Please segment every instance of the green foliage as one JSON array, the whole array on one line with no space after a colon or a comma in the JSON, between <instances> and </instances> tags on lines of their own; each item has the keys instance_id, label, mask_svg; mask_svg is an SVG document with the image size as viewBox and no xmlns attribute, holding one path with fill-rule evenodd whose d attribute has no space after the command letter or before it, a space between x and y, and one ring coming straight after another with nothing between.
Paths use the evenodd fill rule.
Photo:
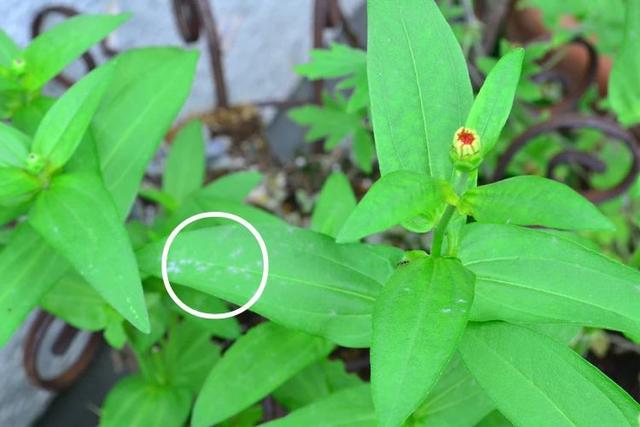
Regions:
<instances>
[{"instance_id":1,"label":"green foliage","mask_svg":"<svg viewBox=\"0 0 640 427\"><path fill-rule=\"evenodd\" d=\"M466 214L474 217L476 221L502 224L533 225L570 230L614 230L613 224L592 204L567 186L552 180L534 176L520 176L477 187L466 192L459 201L458 208Z\"/></svg>"},{"instance_id":2,"label":"green foliage","mask_svg":"<svg viewBox=\"0 0 640 427\"><path fill-rule=\"evenodd\" d=\"M302 369L330 352L333 346L323 339L280 327L273 323L266 323L254 328L239 340L228 350L220 361L211 371L207 377L195 405L192 423L194 427L211 425L227 419L248 407L275 389Z\"/></svg>"},{"instance_id":3,"label":"green foliage","mask_svg":"<svg viewBox=\"0 0 640 427\"><path fill-rule=\"evenodd\" d=\"M203 136L202 123L196 120L191 122L182 129L176 136L166 161L166 166L163 181L163 190L171 196L179 204L188 196L201 188L204 181L205 175L204 140Z\"/></svg>"},{"instance_id":4,"label":"green foliage","mask_svg":"<svg viewBox=\"0 0 640 427\"><path fill-rule=\"evenodd\" d=\"M368 3L368 24L370 29L368 37L368 74L372 77L370 81L371 110L377 153L382 175L399 170L425 173L436 178L447 179L451 176L452 166L449 158L450 146L455 130L464 124L472 104L473 96L465 59L454 35L433 1L411 0L401 2L389 0L373 0Z\"/></svg>"},{"instance_id":5,"label":"green foliage","mask_svg":"<svg viewBox=\"0 0 640 427\"><path fill-rule=\"evenodd\" d=\"M446 367L455 350L465 328L474 293L474 276L455 259L424 257L399 267L397 271L388 281L376 302L373 320L373 335L371 347L371 376L373 397L380 426L397 426L410 416L426 397Z\"/></svg>"},{"instance_id":6,"label":"green foliage","mask_svg":"<svg viewBox=\"0 0 640 427\"><path fill-rule=\"evenodd\" d=\"M335 238L347 219L352 212L356 205L356 200L348 178L343 174L339 172L335 172L328 177L317 199L311 220L311 229Z\"/></svg>"},{"instance_id":7,"label":"green foliage","mask_svg":"<svg viewBox=\"0 0 640 427\"><path fill-rule=\"evenodd\" d=\"M615 59L610 76L608 93L611 106L621 123L626 126L630 126L640 123L640 90L637 83L637 77L640 73L640 28L638 24L640 20L640 4L636 1L628 0L627 9L624 40Z\"/></svg>"}]
</instances>

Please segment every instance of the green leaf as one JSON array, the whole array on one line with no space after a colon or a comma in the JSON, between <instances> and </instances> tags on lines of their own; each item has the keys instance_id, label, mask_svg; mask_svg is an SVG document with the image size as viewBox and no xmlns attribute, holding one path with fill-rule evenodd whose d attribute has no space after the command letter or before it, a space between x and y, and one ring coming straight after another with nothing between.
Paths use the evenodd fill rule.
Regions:
<instances>
[{"instance_id":1,"label":"green leaf","mask_svg":"<svg viewBox=\"0 0 640 427\"><path fill-rule=\"evenodd\" d=\"M120 218L125 218L138 191L140 182L148 164L168 129L179 112L190 90L198 54L194 52L170 48L150 48L138 50L132 50L118 56L117 65L111 85L92 123L92 129L98 150L103 178L106 186L113 198Z\"/></svg>"},{"instance_id":2,"label":"green leaf","mask_svg":"<svg viewBox=\"0 0 640 427\"><path fill-rule=\"evenodd\" d=\"M311 61L306 64L296 66L295 71L299 74L306 77L311 80L315 80L342 77L355 73L362 70L366 70L366 53L362 50L353 48L339 43L332 43L328 49L315 49L310 52Z\"/></svg>"},{"instance_id":3,"label":"green leaf","mask_svg":"<svg viewBox=\"0 0 640 427\"><path fill-rule=\"evenodd\" d=\"M640 339L640 273L575 242L561 236L535 230L505 225L490 225L477 223L465 226L458 255L464 265L476 274L476 291L471 316L472 320L503 320L516 323L529 322L563 322L586 326L599 327L622 331Z\"/></svg>"},{"instance_id":4,"label":"green leaf","mask_svg":"<svg viewBox=\"0 0 640 427\"><path fill-rule=\"evenodd\" d=\"M322 107L310 105L300 107L289 110L289 116L293 121L302 126L308 126L309 130L305 136L305 142L314 142L321 139L326 139L325 144L325 149L330 150L342 142L357 129L362 127L362 119L359 115L347 112L346 107L342 108L331 105L326 105Z\"/></svg>"},{"instance_id":5,"label":"green leaf","mask_svg":"<svg viewBox=\"0 0 640 427\"><path fill-rule=\"evenodd\" d=\"M31 151L42 156L47 159L51 170L56 170L63 166L73 154L80 143L91 121L114 74L115 63L111 62L94 70L67 91L51 107L43 118L34 137Z\"/></svg>"},{"instance_id":6,"label":"green leaf","mask_svg":"<svg viewBox=\"0 0 640 427\"><path fill-rule=\"evenodd\" d=\"M43 96L40 96L28 104L22 106L16 110L12 118L12 125L21 131L31 136L34 136L41 121L47 112L56 101L56 99Z\"/></svg>"},{"instance_id":7,"label":"green leaf","mask_svg":"<svg viewBox=\"0 0 640 427\"><path fill-rule=\"evenodd\" d=\"M371 353L371 374L373 397L380 426L400 426L425 399L452 357L465 328L473 298L474 276L455 259L424 257L400 266L385 286L375 304Z\"/></svg>"},{"instance_id":8,"label":"green leaf","mask_svg":"<svg viewBox=\"0 0 640 427\"><path fill-rule=\"evenodd\" d=\"M407 171L396 171L384 176L373 185L351 214L338 234L337 241L342 242L356 241L369 235L383 231L393 226L410 220L417 216L422 216L430 224L435 223L444 206L446 195L446 183L424 174Z\"/></svg>"},{"instance_id":9,"label":"green leaf","mask_svg":"<svg viewBox=\"0 0 640 427\"><path fill-rule=\"evenodd\" d=\"M482 387L493 400L500 411L516 425L525 426L556 425L561 426L636 426L640 406L616 384L569 348L550 338L526 328L499 322L469 325L460 345L460 349L464 362Z\"/></svg>"},{"instance_id":10,"label":"green leaf","mask_svg":"<svg viewBox=\"0 0 640 427\"><path fill-rule=\"evenodd\" d=\"M14 59L18 57L20 53L20 49L10 37L7 33L0 29L0 65L7 67L11 66Z\"/></svg>"},{"instance_id":11,"label":"green leaf","mask_svg":"<svg viewBox=\"0 0 640 427\"><path fill-rule=\"evenodd\" d=\"M494 147L510 114L520 78L524 56L524 49L518 48L502 57L488 75L478 95L473 104L466 122L465 127L472 129L477 132L480 140L481 152L485 155Z\"/></svg>"},{"instance_id":12,"label":"green leaf","mask_svg":"<svg viewBox=\"0 0 640 427\"><path fill-rule=\"evenodd\" d=\"M336 236L346 220L356 206L356 200L348 178L342 172L334 172L326 180L316 202L311 219L311 229L332 237Z\"/></svg>"},{"instance_id":13,"label":"green leaf","mask_svg":"<svg viewBox=\"0 0 640 427\"><path fill-rule=\"evenodd\" d=\"M397 170L403 170L424 173L437 178L450 179L452 167L449 155L454 132L465 122L473 100L473 96L465 58L453 33L434 1L416 0L373 0L368 2L368 69L372 119L381 174L385 175Z\"/></svg>"},{"instance_id":14,"label":"green leaf","mask_svg":"<svg viewBox=\"0 0 640 427\"><path fill-rule=\"evenodd\" d=\"M153 202L162 207L170 212L174 211L178 208L179 204L171 195L164 191L153 188L141 188L139 191L139 196L145 200Z\"/></svg>"},{"instance_id":15,"label":"green leaf","mask_svg":"<svg viewBox=\"0 0 640 427\"><path fill-rule=\"evenodd\" d=\"M0 206L11 207L19 205L26 202L32 198L43 186L39 179L20 168L14 167L0 167Z\"/></svg>"},{"instance_id":16,"label":"green leaf","mask_svg":"<svg viewBox=\"0 0 640 427\"><path fill-rule=\"evenodd\" d=\"M411 417L409 423L415 427L431 427L474 426L495 408L495 404L484 392L456 353L454 357L430 393L426 401Z\"/></svg>"},{"instance_id":17,"label":"green leaf","mask_svg":"<svg viewBox=\"0 0 640 427\"><path fill-rule=\"evenodd\" d=\"M367 347L370 343L372 309L374 300L402 256L402 252L394 248L379 247L357 244L338 245L329 237L306 230L279 225L255 225L265 240L270 262L268 283L261 297L253 307L253 311L287 327L325 337L341 345L351 347ZM172 245L167 267L171 282L193 288L237 304L244 304L256 291L262 272L262 263L259 249L255 240L248 231L241 227L227 225L181 232ZM141 271L160 277L160 260L164 241L152 243L137 253Z\"/></svg>"},{"instance_id":18,"label":"green leaf","mask_svg":"<svg viewBox=\"0 0 640 427\"><path fill-rule=\"evenodd\" d=\"M210 334L191 323L182 322L173 326L169 332L169 338L163 349L163 357L166 362L168 380L172 387L187 388L195 394L199 391L205 379L211 368L220 359L220 349L210 340Z\"/></svg>"},{"instance_id":19,"label":"green leaf","mask_svg":"<svg viewBox=\"0 0 640 427\"><path fill-rule=\"evenodd\" d=\"M300 426L311 427L340 427L344 426L355 427L374 427L378 426L372 402L369 383L348 388L330 395L307 406L297 410L284 417L262 425L262 427L296 427Z\"/></svg>"},{"instance_id":20,"label":"green leaf","mask_svg":"<svg viewBox=\"0 0 640 427\"><path fill-rule=\"evenodd\" d=\"M474 217L478 222L504 224L527 225L533 225L570 230L611 230L615 229L612 223L593 204L564 184L548 179L536 176L519 176L468 190L462 197L458 206L460 210Z\"/></svg>"},{"instance_id":21,"label":"green leaf","mask_svg":"<svg viewBox=\"0 0 640 427\"><path fill-rule=\"evenodd\" d=\"M141 377L136 375L127 377L121 380L117 384L109 393L102 408L99 427L120 427L125 425L132 427L144 427L150 425L168 427L183 427L188 418L191 406L191 398L189 390L150 383L146 381Z\"/></svg>"},{"instance_id":22,"label":"green leaf","mask_svg":"<svg viewBox=\"0 0 640 427\"><path fill-rule=\"evenodd\" d=\"M264 323L252 329L244 336L237 340L210 372L195 403L192 422L193 427L208 426L224 420L247 408L271 392L302 369L330 352L334 346L323 339L287 329L272 323Z\"/></svg>"},{"instance_id":23,"label":"green leaf","mask_svg":"<svg viewBox=\"0 0 640 427\"><path fill-rule=\"evenodd\" d=\"M15 128L0 122L0 167L12 166L14 167L23 168L28 154L28 148L31 143L31 139L26 135Z\"/></svg>"},{"instance_id":24,"label":"green leaf","mask_svg":"<svg viewBox=\"0 0 640 427\"><path fill-rule=\"evenodd\" d=\"M0 323L0 347L4 345L36 306L41 298L62 275L68 267L67 262L50 249L28 223L22 223L17 228L6 247L0 253L0 275L3 279L0 283L0 315L3 319Z\"/></svg>"},{"instance_id":25,"label":"green leaf","mask_svg":"<svg viewBox=\"0 0 640 427\"><path fill-rule=\"evenodd\" d=\"M355 163L357 167L367 174L371 174L372 170L372 164L375 159L375 150L374 141L371 132L362 128L358 128L354 134L352 144Z\"/></svg>"},{"instance_id":26,"label":"green leaf","mask_svg":"<svg viewBox=\"0 0 640 427\"><path fill-rule=\"evenodd\" d=\"M171 195L178 203L182 202L185 198L202 187L205 176L205 163L204 140L202 126L202 122L196 120L191 122L179 131L172 144L170 151L166 161L165 172L163 178L163 190Z\"/></svg>"},{"instance_id":27,"label":"green leaf","mask_svg":"<svg viewBox=\"0 0 640 427\"><path fill-rule=\"evenodd\" d=\"M96 331L106 328L112 315L112 309L100 295L80 276L76 273L68 272L44 295L40 302L43 308L71 325L83 330Z\"/></svg>"},{"instance_id":28,"label":"green leaf","mask_svg":"<svg viewBox=\"0 0 640 427\"><path fill-rule=\"evenodd\" d=\"M90 174L60 175L52 181L49 188L40 194L29 216L29 221L45 240L71 263L75 268L98 292L106 301L135 326L146 333L150 328L136 262L125 228L120 222L112 200L99 179Z\"/></svg>"},{"instance_id":29,"label":"green leaf","mask_svg":"<svg viewBox=\"0 0 640 427\"><path fill-rule=\"evenodd\" d=\"M640 122L640 88L637 83L637 77L640 73L640 28L638 24L640 20L640 4L635 1L628 1L626 11L625 38L615 58L609 79L608 97L612 108L617 115L619 120L625 127L629 127Z\"/></svg>"},{"instance_id":30,"label":"green leaf","mask_svg":"<svg viewBox=\"0 0 640 427\"><path fill-rule=\"evenodd\" d=\"M234 172L233 173L223 176L208 184L198 192L198 198L212 197L242 203L252 190L264 179L260 173L253 171Z\"/></svg>"},{"instance_id":31,"label":"green leaf","mask_svg":"<svg viewBox=\"0 0 640 427\"><path fill-rule=\"evenodd\" d=\"M87 50L106 36L129 18L130 14L121 14L119 15L82 15L73 17L64 21L35 38L23 52L23 57L26 63L25 68L26 73L22 82L23 86L28 90L33 91L39 89Z\"/></svg>"},{"instance_id":32,"label":"green leaf","mask_svg":"<svg viewBox=\"0 0 640 427\"><path fill-rule=\"evenodd\" d=\"M293 377L273 392L273 397L288 410L291 411L312 403L315 401L341 390L362 384L362 380L359 379L356 374L348 374L345 370L344 363L340 360L323 360L306 368Z\"/></svg>"}]
</instances>

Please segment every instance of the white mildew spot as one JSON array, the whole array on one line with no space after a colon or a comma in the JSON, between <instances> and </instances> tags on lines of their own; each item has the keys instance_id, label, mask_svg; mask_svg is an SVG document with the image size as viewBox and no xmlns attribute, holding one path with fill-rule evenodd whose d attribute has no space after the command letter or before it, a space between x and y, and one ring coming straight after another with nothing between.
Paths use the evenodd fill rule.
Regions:
<instances>
[{"instance_id":1,"label":"white mildew spot","mask_svg":"<svg viewBox=\"0 0 640 427\"><path fill-rule=\"evenodd\" d=\"M457 298L456 303L460 304L464 304L467 303L467 300L462 298L459 299L458 300Z\"/></svg>"},{"instance_id":2,"label":"white mildew spot","mask_svg":"<svg viewBox=\"0 0 640 427\"><path fill-rule=\"evenodd\" d=\"M440 311L443 313L451 313L452 309L450 308L442 308Z\"/></svg>"},{"instance_id":3,"label":"white mildew spot","mask_svg":"<svg viewBox=\"0 0 640 427\"><path fill-rule=\"evenodd\" d=\"M170 273L181 273L181 269L176 262L172 261L170 261L167 266L167 272Z\"/></svg>"}]
</instances>

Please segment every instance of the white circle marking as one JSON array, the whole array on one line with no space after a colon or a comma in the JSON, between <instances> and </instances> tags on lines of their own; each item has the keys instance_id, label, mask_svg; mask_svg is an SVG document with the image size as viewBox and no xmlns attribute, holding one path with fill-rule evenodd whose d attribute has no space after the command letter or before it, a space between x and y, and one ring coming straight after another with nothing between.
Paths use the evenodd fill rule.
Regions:
<instances>
[{"instance_id":1,"label":"white circle marking","mask_svg":"<svg viewBox=\"0 0 640 427\"><path fill-rule=\"evenodd\" d=\"M265 242L258 230L250 223L240 216L226 212L211 211L213 212L205 212L194 215L184 220L171 232L164 245L161 258L161 273L163 282L166 290L170 297L181 309L194 316L207 319L224 319L233 317L250 309L258 300L261 296L266 286L269 270L269 262L268 253ZM253 236L256 240L261 251L263 267L262 276L258 288L251 298L242 306L234 310L223 313L212 313L204 312L194 309L183 302L175 293L168 278L167 267L168 256L170 248L178 234L185 228L192 223L206 218L221 218L231 220L245 227Z\"/></svg>"}]
</instances>

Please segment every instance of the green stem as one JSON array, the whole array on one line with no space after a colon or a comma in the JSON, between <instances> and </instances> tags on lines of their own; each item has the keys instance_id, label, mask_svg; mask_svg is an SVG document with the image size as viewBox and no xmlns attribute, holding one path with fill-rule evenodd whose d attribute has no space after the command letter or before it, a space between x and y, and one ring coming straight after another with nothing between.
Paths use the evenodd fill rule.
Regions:
<instances>
[{"instance_id":1,"label":"green stem","mask_svg":"<svg viewBox=\"0 0 640 427\"><path fill-rule=\"evenodd\" d=\"M448 205L443 215L435 229L434 232L431 251L431 256L437 257L441 255L442 251L442 246L444 238L445 233L448 225L456 209L454 206Z\"/></svg>"}]
</instances>

